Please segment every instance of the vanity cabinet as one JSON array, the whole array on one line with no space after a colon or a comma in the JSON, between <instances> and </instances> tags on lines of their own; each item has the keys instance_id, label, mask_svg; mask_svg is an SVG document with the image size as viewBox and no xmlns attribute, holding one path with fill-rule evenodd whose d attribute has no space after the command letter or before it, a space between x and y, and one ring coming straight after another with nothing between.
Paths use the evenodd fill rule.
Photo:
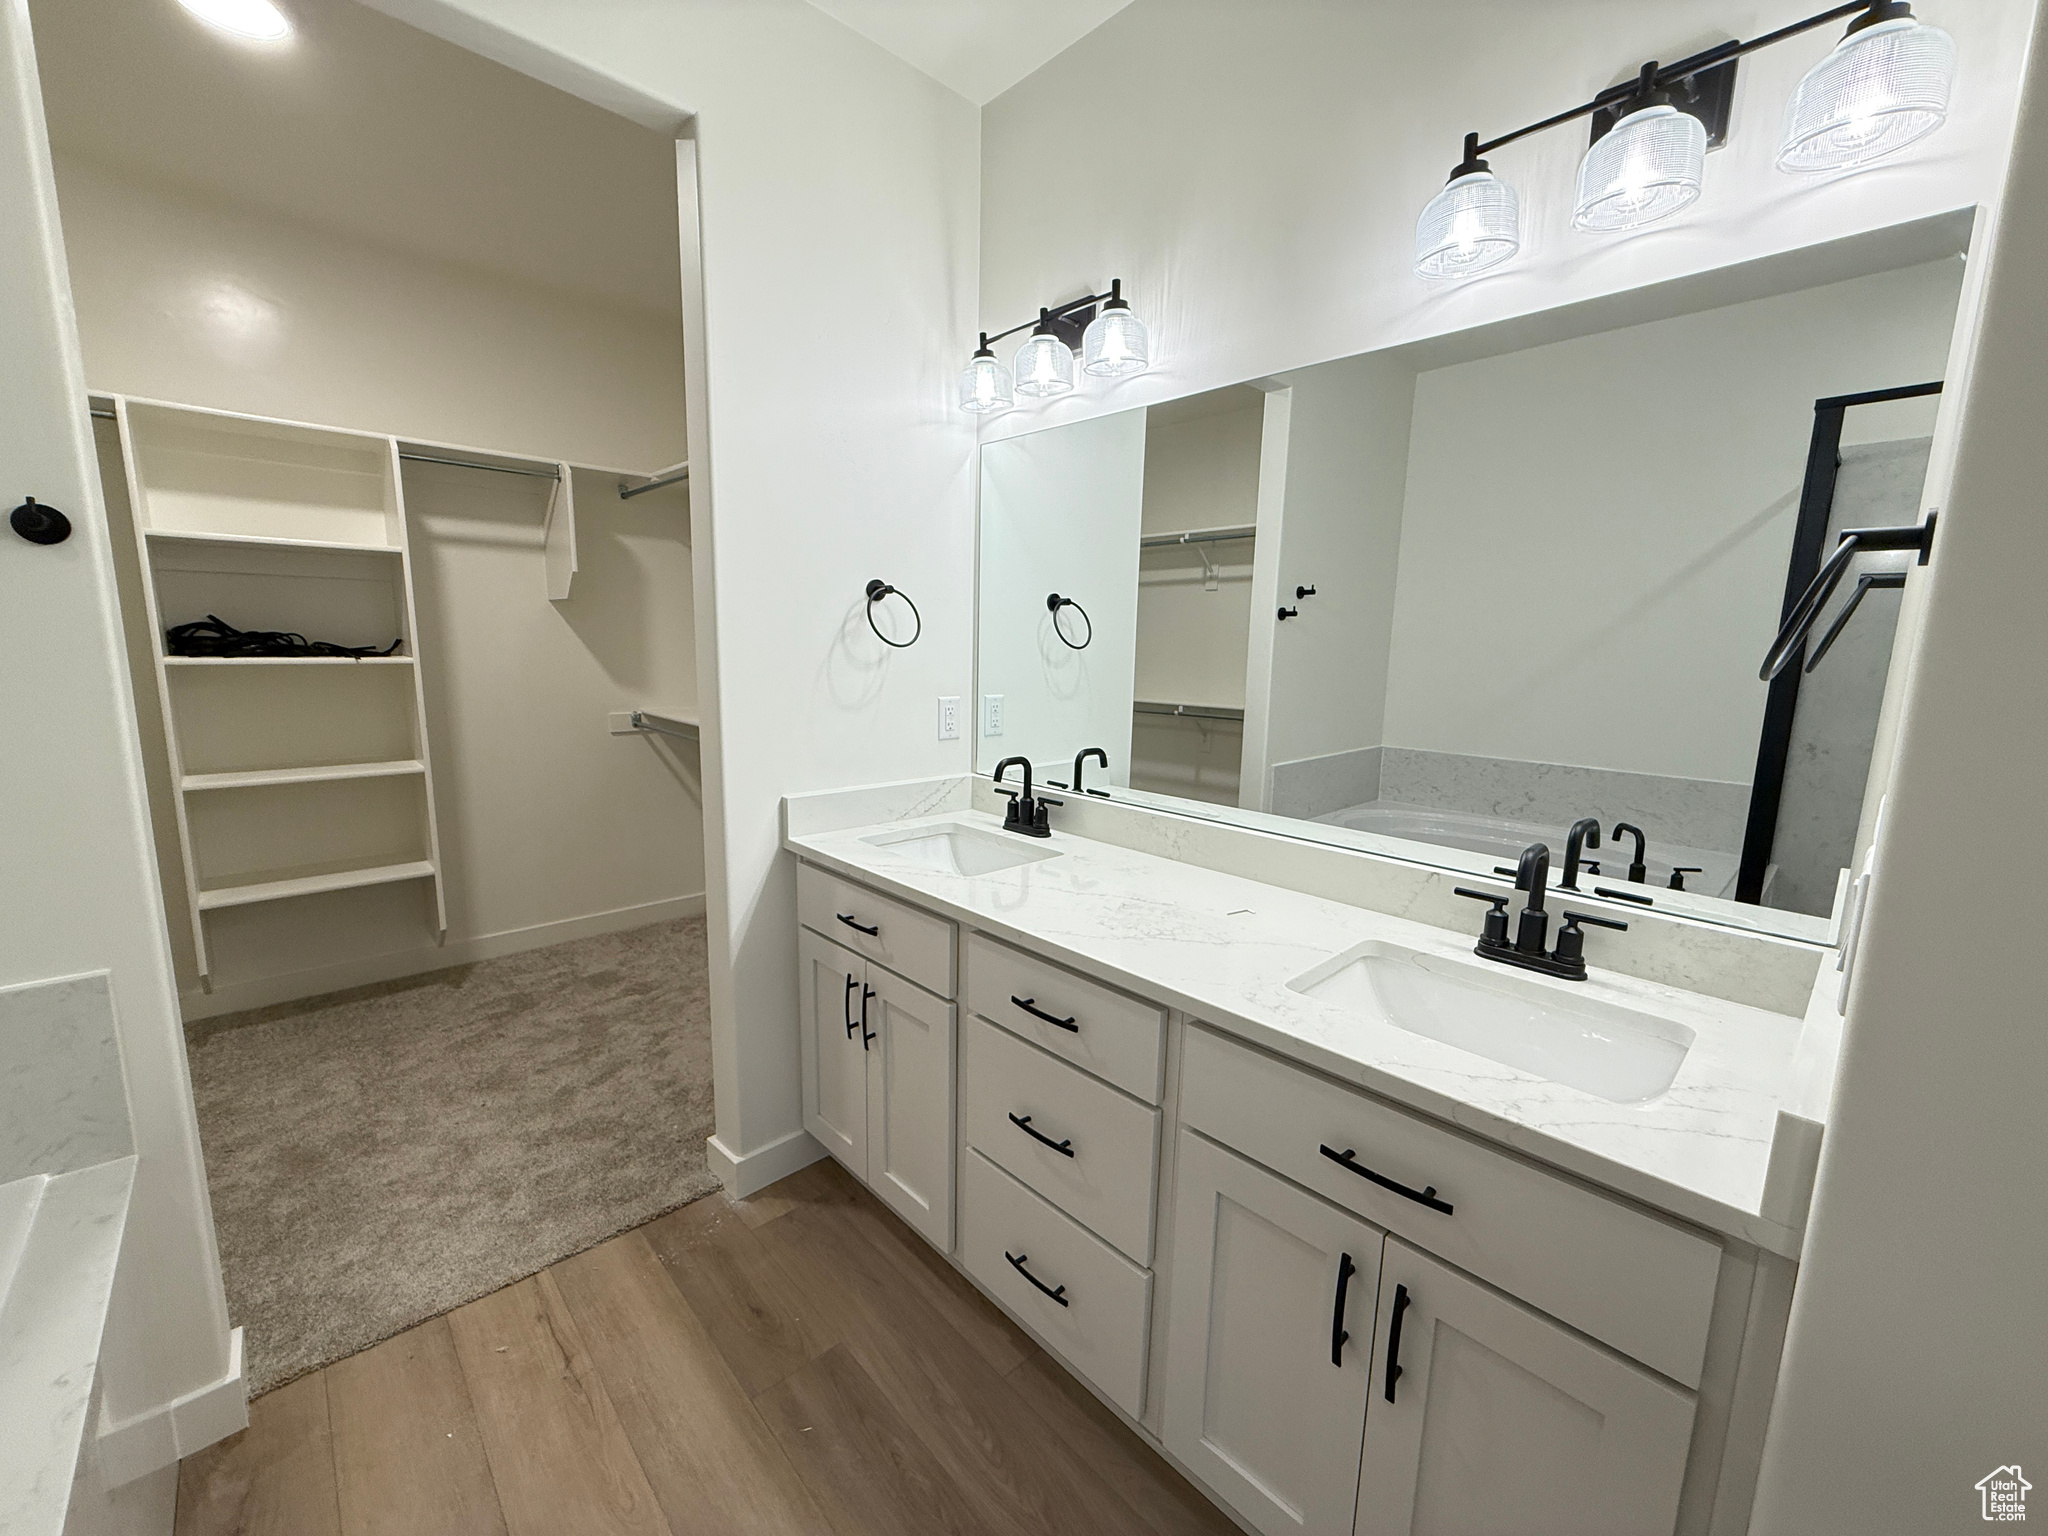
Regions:
<instances>
[{"instance_id":1,"label":"vanity cabinet","mask_svg":"<svg viewBox=\"0 0 2048 1536\"><path fill-rule=\"evenodd\" d=\"M810 931L799 932L801 1042L804 1127L920 1234L945 1253L953 1248L955 1006L855 952Z\"/></svg>"},{"instance_id":2,"label":"vanity cabinet","mask_svg":"<svg viewBox=\"0 0 2048 1536\"><path fill-rule=\"evenodd\" d=\"M1351 1531L1359 1484L1361 1441L1367 1430L1375 1313L1385 1232L1190 1132L1182 1130L1178 1144L1171 1310L1163 1437L1166 1447L1267 1536L1344 1536Z\"/></svg>"},{"instance_id":3,"label":"vanity cabinet","mask_svg":"<svg viewBox=\"0 0 2048 1536\"><path fill-rule=\"evenodd\" d=\"M1669 1536L1676 1520L1695 1414L1693 1396L1395 1239L1389 1239L1380 1278L1372 1390L1366 1410L1354 1536L1436 1536L1440 1533L1515 1533L1519 1536Z\"/></svg>"}]
</instances>

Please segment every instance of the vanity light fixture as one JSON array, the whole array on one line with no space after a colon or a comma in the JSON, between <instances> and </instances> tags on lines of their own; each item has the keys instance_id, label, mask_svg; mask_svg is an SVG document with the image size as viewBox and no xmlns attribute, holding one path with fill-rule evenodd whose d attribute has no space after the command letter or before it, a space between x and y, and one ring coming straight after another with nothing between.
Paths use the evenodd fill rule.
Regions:
<instances>
[{"instance_id":1,"label":"vanity light fixture","mask_svg":"<svg viewBox=\"0 0 2048 1536\"><path fill-rule=\"evenodd\" d=\"M1907 0L1853 0L1754 39L1722 43L1669 65L1644 64L1634 79L1600 92L1590 101L1491 140L1467 134L1463 159L1417 222L1414 269L1423 279L1462 279L1499 266L1519 251L1518 204L1514 189L1495 177L1483 156L1524 137L1582 118L1593 118L1592 143L1580 167L1573 225L1593 233L1634 229L1670 216L1697 200L1703 187L1705 153L1725 140L1738 58L1844 18L1855 18L1837 49L1806 74L1790 102L1778 166L1793 173L1840 170L1868 164L1928 135L1946 119L1955 48L1948 33L1915 20Z\"/></svg>"},{"instance_id":2,"label":"vanity light fixture","mask_svg":"<svg viewBox=\"0 0 2048 1536\"><path fill-rule=\"evenodd\" d=\"M1954 42L1947 32L1917 20L1905 0L1887 0L1856 19L1835 49L1803 77L1788 106L1785 134L1776 163L1790 173L1819 173L1858 167L1890 154L1937 130L1945 120L1955 58Z\"/></svg>"},{"instance_id":3,"label":"vanity light fixture","mask_svg":"<svg viewBox=\"0 0 2048 1536\"><path fill-rule=\"evenodd\" d=\"M979 345L959 379L959 403L963 409L979 414L1008 409L1017 397L1050 398L1071 392L1076 384L1076 349L1082 353L1080 371L1094 377L1121 378L1145 371L1150 365L1148 330L1121 294L1121 280L1113 280L1108 291L1040 310L1037 318L996 334L981 333ZM994 355L992 344L1029 328L1032 333L1016 352L1011 369L1005 370Z\"/></svg>"},{"instance_id":4,"label":"vanity light fixture","mask_svg":"<svg viewBox=\"0 0 2048 1536\"><path fill-rule=\"evenodd\" d=\"M179 0L180 4L192 15L218 29L249 41L264 42L281 41L290 35L292 29L289 20L272 0Z\"/></svg>"}]
</instances>

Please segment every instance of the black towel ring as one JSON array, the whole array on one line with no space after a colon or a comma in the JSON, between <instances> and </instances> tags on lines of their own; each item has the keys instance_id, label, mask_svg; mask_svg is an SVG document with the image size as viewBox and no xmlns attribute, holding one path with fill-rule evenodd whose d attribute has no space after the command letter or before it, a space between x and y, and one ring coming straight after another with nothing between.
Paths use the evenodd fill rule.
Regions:
<instances>
[{"instance_id":1,"label":"black towel ring","mask_svg":"<svg viewBox=\"0 0 2048 1536\"><path fill-rule=\"evenodd\" d=\"M878 579L873 579L866 586L867 606L866 615L870 628L883 643L893 648L908 648L916 643L921 634L921 615L914 601L895 587ZM881 632L874 619L874 606L890 595L901 596L910 608L915 622L914 632L910 639L898 643Z\"/></svg>"},{"instance_id":2,"label":"black towel ring","mask_svg":"<svg viewBox=\"0 0 2048 1536\"><path fill-rule=\"evenodd\" d=\"M1047 606L1052 616L1053 629L1060 640L1071 649L1084 650L1092 641L1092 621L1084 607L1072 598L1053 593L1048 595ZM1077 644L1068 638L1059 621L1060 611L1068 606L1080 613L1087 627L1086 637Z\"/></svg>"}]
</instances>

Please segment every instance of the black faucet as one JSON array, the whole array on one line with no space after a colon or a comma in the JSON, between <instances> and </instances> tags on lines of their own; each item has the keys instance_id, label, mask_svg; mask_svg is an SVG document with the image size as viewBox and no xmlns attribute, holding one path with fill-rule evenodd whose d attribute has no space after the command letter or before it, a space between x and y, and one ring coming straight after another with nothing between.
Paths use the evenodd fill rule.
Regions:
<instances>
[{"instance_id":1,"label":"black faucet","mask_svg":"<svg viewBox=\"0 0 2048 1536\"><path fill-rule=\"evenodd\" d=\"M1574 822L1568 831L1564 872L1560 882L1560 888L1576 891L1578 874L1582 863L1582 853L1585 848L1599 848L1601 844L1600 823L1597 818L1585 817Z\"/></svg>"},{"instance_id":2,"label":"black faucet","mask_svg":"<svg viewBox=\"0 0 2048 1536\"><path fill-rule=\"evenodd\" d=\"M1086 789L1083 782L1084 763L1092 757L1106 770L1110 766L1106 751L1100 747L1089 747L1076 754L1073 768L1072 787L1075 792L1091 794L1107 798L1107 791Z\"/></svg>"},{"instance_id":3,"label":"black faucet","mask_svg":"<svg viewBox=\"0 0 2048 1536\"><path fill-rule=\"evenodd\" d=\"M993 782L1000 787L1006 771L1013 766L1020 767L1022 776L1021 793L1013 793L1003 823L1005 829L1031 837L1049 838L1050 830L1046 799L1033 797L1032 771L1029 759L1021 755L1003 759L994 769Z\"/></svg>"},{"instance_id":4,"label":"black faucet","mask_svg":"<svg viewBox=\"0 0 2048 1536\"><path fill-rule=\"evenodd\" d=\"M1515 887L1528 892L1528 903L1521 914L1517 940L1511 945L1507 938L1509 896L1455 886L1456 895L1490 903L1475 953L1486 958L1567 980L1586 980L1583 923L1625 932L1627 923L1590 914L1565 911L1555 950L1546 953L1543 942L1549 918L1543 908L1544 883L1547 878L1549 850L1545 844L1531 844L1522 854Z\"/></svg>"},{"instance_id":5,"label":"black faucet","mask_svg":"<svg viewBox=\"0 0 2048 1536\"><path fill-rule=\"evenodd\" d=\"M1644 883L1646 876L1646 838L1642 830L1633 824L1617 822L1612 830L1611 837L1617 841L1626 834L1634 839L1634 854L1628 869L1627 880L1634 883Z\"/></svg>"}]
</instances>

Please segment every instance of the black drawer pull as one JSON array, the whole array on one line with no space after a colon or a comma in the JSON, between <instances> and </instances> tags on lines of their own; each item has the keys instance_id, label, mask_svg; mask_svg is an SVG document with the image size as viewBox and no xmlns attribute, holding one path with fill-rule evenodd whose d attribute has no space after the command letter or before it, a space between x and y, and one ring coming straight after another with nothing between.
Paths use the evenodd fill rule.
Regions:
<instances>
[{"instance_id":1,"label":"black drawer pull","mask_svg":"<svg viewBox=\"0 0 2048 1536\"><path fill-rule=\"evenodd\" d=\"M868 1006L869 1000L878 996L878 992L863 983L859 1025L862 1032L863 1047L864 1051L869 1049L873 1040L878 1037L868 1029Z\"/></svg>"},{"instance_id":2,"label":"black drawer pull","mask_svg":"<svg viewBox=\"0 0 2048 1536\"><path fill-rule=\"evenodd\" d=\"M1386 1189L1444 1214L1451 1214L1454 1208L1451 1204L1437 1198L1435 1185L1430 1185L1419 1191L1392 1180L1356 1162L1354 1149L1347 1149L1340 1153L1325 1145L1320 1145L1319 1150L1322 1155L1350 1171Z\"/></svg>"},{"instance_id":3,"label":"black drawer pull","mask_svg":"<svg viewBox=\"0 0 2048 1536\"><path fill-rule=\"evenodd\" d=\"M879 936L879 925L871 926L861 924L850 914L835 914L837 920L849 927L869 936Z\"/></svg>"},{"instance_id":4,"label":"black drawer pull","mask_svg":"<svg viewBox=\"0 0 2048 1536\"><path fill-rule=\"evenodd\" d=\"M1396 1382L1403 1372L1399 1360L1404 1312L1412 1302L1406 1285L1397 1285L1392 1307L1388 1341L1388 1355L1384 1386L1384 1398L1389 1403L1396 1402Z\"/></svg>"},{"instance_id":5,"label":"black drawer pull","mask_svg":"<svg viewBox=\"0 0 2048 1536\"><path fill-rule=\"evenodd\" d=\"M852 1039L857 1026L852 1013L852 994L858 978L849 973L846 978L846 985L843 997L843 1011L847 1037Z\"/></svg>"},{"instance_id":6,"label":"black drawer pull","mask_svg":"<svg viewBox=\"0 0 2048 1536\"><path fill-rule=\"evenodd\" d=\"M1341 1351L1350 1334L1343 1326L1348 1285L1356 1266L1347 1251L1341 1254L1336 1284L1332 1323L1331 1360L1333 1367L1342 1368Z\"/></svg>"},{"instance_id":7,"label":"black drawer pull","mask_svg":"<svg viewBox=\"0 0 2048 1536\"><path fill-rule=\"evenodd\" d=\"M1056 1288L1049 1288L1026 1268L1029 1255L1014 1255L1005 1250L1005 1256L1007 1261L1039 1291L1061 1306L1067 1308L1070 1304L1065 1296L1066 1286L1062 1284Z\"/></svg>"},{"instance_id":8,"label":"black drawer pull","mask_svg":"<svg viewBox=\"0 0 2048 1536\"><path fill-rule=\"evenodd\" d=\"M1078 1033L1079 1029L1074 1017L1070 1016L1064 1019L1058 1018L1034 1006L1035 999L1020 998L1012 994L1010 1001L1018 1007L1039 1020L1069 1031Z\"/></svg>"},{"instance_id":9,"label":"black drawer pull","mask_svg":"<svg viewBox=\"0 0 2048 1536\"><path fill-rule=\"evenodd\" d=\"M1008 1116L1011 1122L1036 1140L1054 1151L1070 1158L1075 1157L1070 1138L1055 1142L1031 1125L1032 1117L1028 1115L1021 1118L1012 1111Z\"/></svg>"}]
</instances>

